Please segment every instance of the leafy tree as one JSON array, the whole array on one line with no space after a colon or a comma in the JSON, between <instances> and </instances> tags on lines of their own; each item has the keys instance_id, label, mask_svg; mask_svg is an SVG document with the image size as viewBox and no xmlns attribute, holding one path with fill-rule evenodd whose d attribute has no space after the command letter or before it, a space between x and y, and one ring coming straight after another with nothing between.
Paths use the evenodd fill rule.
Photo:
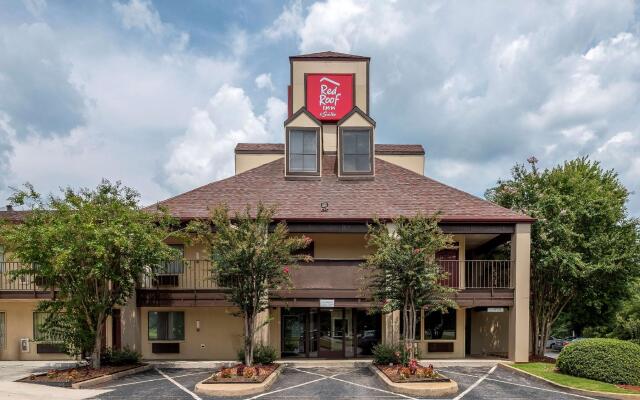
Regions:
<instances>
[{"instance_id":1,"label":"leafy tree","mask_svg":"<svg viewBox=\"0 0 640 400\"><path fill-rule=\"evenodd\" d=\"M152 271L154 266L176 258L176 253L163 242L170 234L172 219L162 212L148 212L141 210L138 204L139 195L133 189L104 180L94 189L64 189L60 198L53 195L42 197L29 184L14 193L10 199L13 204L30 206L31 211L22 224L3 224L0 232L9 252L26 266L15 272L17 276L32 276L47 288L57 291L54 299L39 302L38 310L49 313L43 327L47 334L63 341L68 352L77 355L91 353L92 367L99 368L102 343L101 333L107 317L112 314L114 307L123 306L134 293L137 279L142 273Z\"/></svg>"},{"instance_id":2,"label":"leafy tree","mask_svg":"<svg viewBox=\"0 0 640 400\"><path fill-rule=\"evenodd\" d=\"M280 222L270 229L275 210L258 203L255 214L251 216L251 210L249 206L242 213L236 212L232 216L227 206L220 206L212 211L210 222L197 221L191 225L190 231L194 232L203 240L209 244L212 263L212 274L217 281L229 291L227 295L228 300L239 308L237 315L244 318L244 357L246 365L251 366L253 361L255 334L263 325L257 326L257 315L268 308L268 292L290 285L289 267L294 265L299 261L311 261L310 257L296 253L310 244L310 238L289 235L286 224ZM212 224L214 233L210 233Z\"/></svg>"},{"instance_id":3,"label":"leafy tree","mask_svg":"<svg viewBox=\"0 0 640 400\"><path fill-rule=\"evenodd\" d=\"M630 284L639 273L640 249L640 233L638 220L628 217L626 206L629 194L613 170L604 170L598 162L594 162L585 157L566 162L562 165L540 171L537 167L537 160L533 157L528 160L530 166L517 165L513 168L511 180L498 181L498 185L487 191L486 198L503 206L525 213L537 219L532 227L531 280L531 323L535 355L543 355L545 339L554 323L570 302L585 298L597 300L601 293L617 292L620 297L628 295Z\"/></svg>"},{"instance_id":4,"label":"leafy tree","mask_svg":"<svg viewBox=\"0 0 640 400\"><path fill-rule=\"evenodd\" d=\"M417 314L424 308L428 313L436 311L446 312L450 308L457 308L456 303L450 298L455 289L445 286L442 282L446 281L447 275L440 267L436 259L436 251L443 249L450 248L453 242L452 236L442 232L438 225L438 216L417 216L409 218L403 216L396 218L390 226L378 221L371 225L367 234L368 246L373 248L374 252L367 256L362 266L365 273L365 287L370 291L375 302L382 305L380 311L387 313L399 310L401 314L403 330L400 335L404 338L411 359L415 357L415 329Z\"/></svg>"}]
</instances>

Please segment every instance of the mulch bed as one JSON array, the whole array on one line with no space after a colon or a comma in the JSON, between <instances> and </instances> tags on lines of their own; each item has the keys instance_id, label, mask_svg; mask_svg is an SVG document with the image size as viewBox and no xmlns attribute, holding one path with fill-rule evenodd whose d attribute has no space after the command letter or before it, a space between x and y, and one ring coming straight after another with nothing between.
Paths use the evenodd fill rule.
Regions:
<instances>
[{"instance_id":1,"label":"mulch bed","mask_svg":"<svg viewBox=\"0 0 640 400\"><path fill-rule=\"evenodd\" d=\"M281 366L277 364L261 365L255 365L251 367L248 367L242 364L237 365L229 368L221 368L208 379L201 383L209 384L232 383L258 383L262 382Z\"/></svg>"},{"instance_id":2,"label":"mulch bed","mask_svg":"<svg viewBox=\"0 0 640 400\"><path fill-rule=\"evenodd\" d=\"M617 387L628 390L632 391L636 391L640 392L640 386L629 385L621 384L620 385L616 385Z\"/></svg>"},{"instance_id":3,"label":"mulch bed","mask_svg":"<svg viewBox=\"0 0 640 400\"><path fill-rule=\"evenodd\" d=\"M426 367L418 364L413 367L405 367L401 365L375 365L381 371L394 383L414 383L437 382L448 382L451 380L441 375L430 365Z\"/></svg>"},{"instance_id":4,"label":"mulch bed","mask_svg":"<svg viewBox=\"0 0 640 400\"><path fill-rule=\"evenodd\" d=\"M529 359L530 362L542 362L546 363L555 364L556 363L556 359L550 357L544 356L539 356L532 354L530 354Z\"/></svg>"},{"instance_id":5,"label":"mulch bed","mask_svg":"<svg viewBox=\"0 0 640 400\"><path fill-rule=\"evenodd\" d=\"M50 386L71 387L72 384L96 378L102 376L109 375L142 366L145 364L138 363L133 365L111 366L103 366L98 369L94 369L88 366L65 369L53 369L41 374L33 374L17 382L23 382L50 385Z\"/></svg>"}]
</instances>

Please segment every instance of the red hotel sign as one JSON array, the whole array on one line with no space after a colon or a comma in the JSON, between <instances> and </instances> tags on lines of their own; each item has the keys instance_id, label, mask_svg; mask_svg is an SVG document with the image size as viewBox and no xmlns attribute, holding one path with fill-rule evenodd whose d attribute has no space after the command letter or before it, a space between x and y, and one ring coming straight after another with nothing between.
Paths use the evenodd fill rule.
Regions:
<instances>
[{"instance_id":1,"label":"red hotel sign","mask_svg":"<svg viewBox=\"0 0 640 400\"><path fill-rule=\"evenodd\" d=\"M354 90L353 82L354 76L351 74L306 74L306 104L307 110L321 121L336 121L340 119L349 112L354 106L353 102Z\"/></svg>"}]
</instances>

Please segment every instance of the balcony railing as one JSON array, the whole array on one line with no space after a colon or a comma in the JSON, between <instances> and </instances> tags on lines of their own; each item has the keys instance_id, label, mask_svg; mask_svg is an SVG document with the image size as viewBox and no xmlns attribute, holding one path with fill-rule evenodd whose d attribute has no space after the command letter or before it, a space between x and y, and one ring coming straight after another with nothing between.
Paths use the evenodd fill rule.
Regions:
<instances>
[{"instance_id":1,"label":"balcony railing","mask_svg":"<svg viewBox=\"0 0 640 400\"><path fill-rule=\"evenodd\" d=\"M14 272L25 268L29 266L29 264L18 262L0 262L0 291L43 291L48 290L42 281L38 278L31 276L15 276Z\"/></svg>"},{"instance_id":2,"label":"balcony railing","mask_svg":"<svg viewBox=\"0 0 640 400\"><path fill-rule=\"evenodd\" d=\"M514 287L511 278L511 260L440 260L439 263L444 271L448 273L447 278L442 282L448 286L463 289L510 289ZM141 277L139 287L143 289L180 290L206 290L221 288L213 278L211 260L186 260L166 263L155 275L146 274ZM24 268L26 264L18 262L1 262L0 267L0 291L43 291L48 290L44 284L34 277L24 276L14 278L12 272ZM324 285L335 286L336 282L326 277L311 276L320 271L324 274L331 273L323 268L324 264L317 262L293 272L310 276L307 277L303 276L294 279L294 283L302 283L312 280L307 286L319 287ZM350 269L358 269L357 264L352 265L340 265L339 268ZM356 278L348 280L356 282ZM354 283L356 289L360 286Z\"/></svg>"},{"instance_id":3,"label":"balcony railing","mask_svg":"<svg viewBox=\"0 0 640 400\"><path fill-rule=\"evenodd\" d=\"M159 268L155 274L146 274L142 276L140 283L140 289L189 290L206 290L219 288L211 272L211 261L207 260L181 260L167 263Z\"/></svg>"},{"instance_id":4,"label":"balcony railing","mask_svg":"<svg viewBox=\"0 0 640 400\"><path fill-rule=\"evenodd\" d=\"M443 283L451 287L470 289L508 289L513 288L511 280L511 260L466 260L462 261L456 260L439 260L439 263L444 271L449 274ZM460 284L463 280L463 285Z\"/></svg>"}]
</instances>

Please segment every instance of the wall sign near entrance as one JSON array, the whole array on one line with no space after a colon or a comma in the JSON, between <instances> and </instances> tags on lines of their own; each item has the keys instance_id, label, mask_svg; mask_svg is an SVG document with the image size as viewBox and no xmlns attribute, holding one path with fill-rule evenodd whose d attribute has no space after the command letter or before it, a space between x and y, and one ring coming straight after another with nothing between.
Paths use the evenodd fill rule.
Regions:
<instances>
[{"instance_id":1,"label":"wall sign near entrance","mask_svg":"<svg viewBox=\"0 0 640 400\"><path fill-rule=\"evenodd\" d=\"M352 109L354 104L354 75L350 74L306 74L306 106L308 111L317 118L322 121L336 121L340 119Z\"/></svg>"},{"instance_id":2,"label":"wall sign near entrance","mask_svg":"<svg viewBox=\"0 0 640 400\"><path fill-rule=\"evenodd\" d=\"M333 308L335 305L335 300L333 299L320 299L320 307L323 308Z\"/></svg>"}]
</instances>

